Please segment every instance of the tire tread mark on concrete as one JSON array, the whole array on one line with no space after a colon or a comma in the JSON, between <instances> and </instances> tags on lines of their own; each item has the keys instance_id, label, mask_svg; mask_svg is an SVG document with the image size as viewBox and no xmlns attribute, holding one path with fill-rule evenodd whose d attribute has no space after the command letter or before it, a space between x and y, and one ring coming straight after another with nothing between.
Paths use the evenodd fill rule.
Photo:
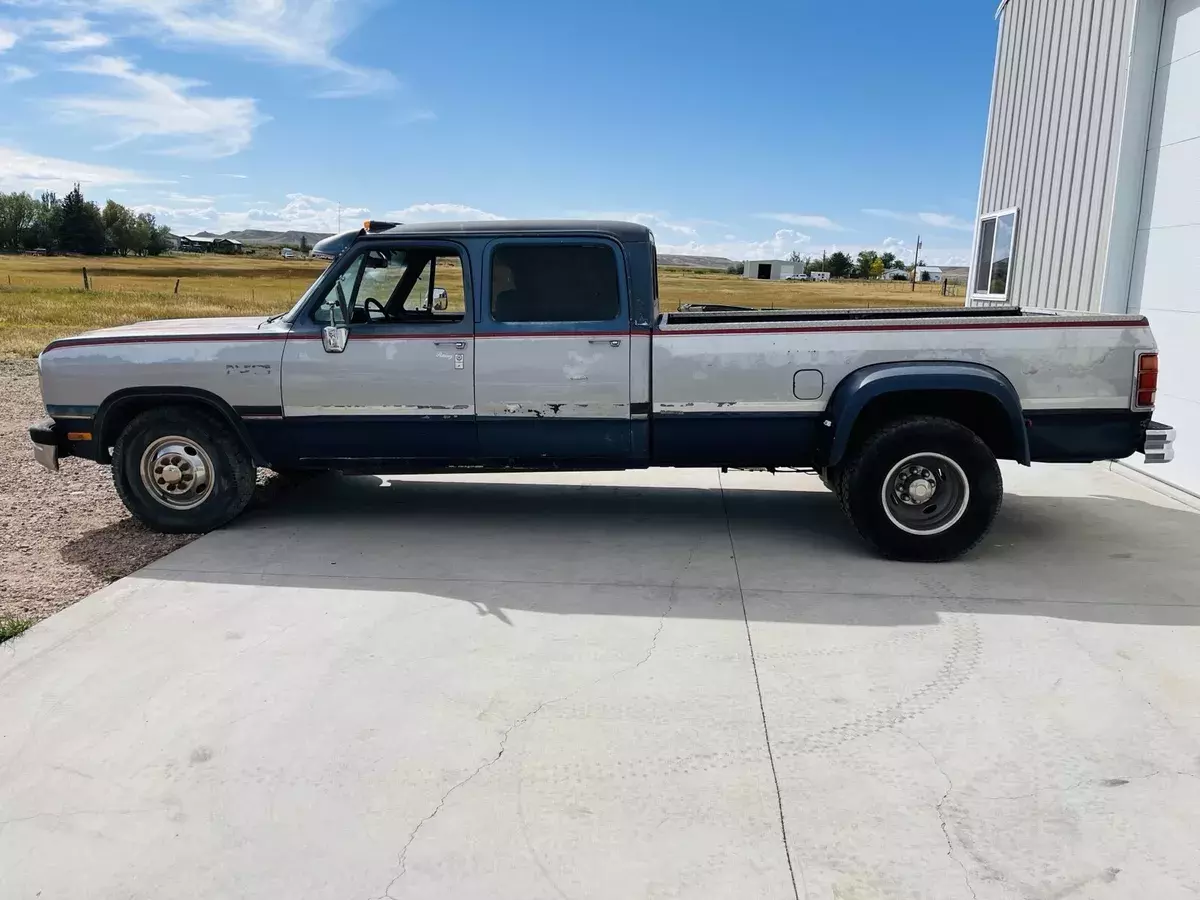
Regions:
<instances>
[{"instance_id":1,"label":"tire tread mark on concrete","mask_svg":"<svg viewBox=\"0 0 1200 900\"><path fill-rule=\"evenodd\" d=\"M754 677L764 736L777 801L782 842L795 900L800 900L800 894L789 846L781 791L772 748L764 702L749 622L744 591L736 554L736 549L725 492L720 473L718 473L718 483L720 488L721 502L728 534L731 553L742 610L750 658ZM798 859L805 900L808 900L807 886L802 863Z\"/></svg>"},{"instance_id":2,"label":"tire tread mark on concrete","mask_svg":"<svg viewBox=\"0 0 1200 900\"><path fill-rule=\"evenodd\" d=\"M398 872L387 885L381 897L373 900L394 900L391 890L407 873L407 857L409 850L424 826L438 815L451 795L468 784L479 775L500 761L505 752L508 739L514 731L526 724L546 707L566 700L605 681L641 667L653 656L666 619L675 604L676 591L672 589L666 608L660 618L645 655L635 663L604 675L566 694L543 701L530 711L512 723L502 732L498 749L495 755L485 761L464 778L452 785L440 798L434 809L414 826L400 851L397 862Z\"/></svg>"},{"instance_id":3,"label":"tire tread mark on concrete","mask_svg":"<svg viewBox=\"0 0 1200 900\"><path fill-rule=\"evenodd\" d=\"M951 695L970 678L978 664L981 648L981 642L978 627L972 615L957 616L950 629L954 636L951 649L934 679L893 704L808 736L800 741L798 747L788 749L784 755L795 755L831 751L847 742L895 727L933 708Z\"/></svg>"}]
</instances>

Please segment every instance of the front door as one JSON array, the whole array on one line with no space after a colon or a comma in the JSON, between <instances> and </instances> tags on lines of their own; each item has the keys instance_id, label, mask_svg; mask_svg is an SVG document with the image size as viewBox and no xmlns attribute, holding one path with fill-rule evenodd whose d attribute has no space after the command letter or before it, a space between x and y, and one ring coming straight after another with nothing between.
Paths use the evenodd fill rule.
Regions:
<instances>
[{"instance_id":1,"label":"front door","mask_svg":"<svg viewBox=\"0 0 1200 900\"><path fill-rule=\"evenodd\" d=\"M551 461L615 465L631 458L629 307L622 255L618 245L599 238L535 239L512 238L493 241L484 253L484 284L476 353L476 396L481 457L536 465Z\"/></svg>"},{"instance_id":2,"label":"front door","mask_svg":"<svg viewBox=\"0 0 1200 900\"><path fill-rule=\"evenodd\" d=\"M473 459L477 451L474 391L474 340L466 256L454 243L372 242L358 244L337 264L338 277L331 282L323 298L299 317L287 342L282 363L282 394L285 430L291 446L283 448L304 461L385 460L446 463ZM328 352L321 341L321 329L334 315L344 315L349 324L349 337L343 352Z\"/></svg>"}]
</instances>

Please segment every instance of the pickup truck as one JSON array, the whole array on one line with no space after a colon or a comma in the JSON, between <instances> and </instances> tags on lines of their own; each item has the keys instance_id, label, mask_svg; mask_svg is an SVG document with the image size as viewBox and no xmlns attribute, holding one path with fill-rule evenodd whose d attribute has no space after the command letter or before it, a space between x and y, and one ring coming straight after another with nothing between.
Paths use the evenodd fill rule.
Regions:
<instances>
[{"instance_id":1,"label":"pickup truck","mask_svg":"<svg viewBox=\"0 0 1200 900\"><path fill-rule=\"evenodd\" d=\"M1152 420L1159 357L1147 321L1139 316L1052 314L1012 308L783 311L747 309L659 312L654 236L643 226L621 222L493 221L371 227L351 235L333 262L287 313L266 317L164 320L100 330L52 342L39 357L47 419L30 428L36 458L51 470L68 454L111 465L116 490L133 515L153 529L202 533L234 519L252 498L256 467L386 473L631 469L654 466L814 469L863 537L888 558L934 561L958 557L983 539L1000 507L1003 490L998 458L1024 463L1102 461L1144 452L1147 461L1170 461L1174 431Z\"/></svg>"}]
</instances>

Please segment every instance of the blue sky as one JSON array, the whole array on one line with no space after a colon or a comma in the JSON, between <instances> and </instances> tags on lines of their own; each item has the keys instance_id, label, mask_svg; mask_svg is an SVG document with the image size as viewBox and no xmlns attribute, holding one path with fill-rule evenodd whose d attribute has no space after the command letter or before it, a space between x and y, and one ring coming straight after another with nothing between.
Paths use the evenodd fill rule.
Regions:
<instances>
[{"instance_id":1,"label":"blue sky","mask_svg":"<svg viewBox=\"0 0 1200 900\"><path fill-rule=\"evenodd\" d=\"M920 231L929 262L965 263L969 252L995 46L994 0L928 0L901 6L891 2L607 0L603 4L564 0L397 0L365 3L343 0L0 0L0 190L65 189L78 179L91 199L111 198L154 213L177 231L296 227L332 231L340 202L344 228L368 214L410 221L455 218L601 216L639 220L654 228L660 247L675 252L745 258L873 247L908 252Z\"/></svg>"}]
</instances>

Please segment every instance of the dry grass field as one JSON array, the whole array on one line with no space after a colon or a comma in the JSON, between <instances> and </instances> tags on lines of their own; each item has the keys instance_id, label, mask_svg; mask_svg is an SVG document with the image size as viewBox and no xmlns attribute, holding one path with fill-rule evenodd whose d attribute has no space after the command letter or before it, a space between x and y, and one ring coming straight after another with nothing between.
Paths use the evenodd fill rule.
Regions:
<instances>
[{"instance_id":1,"label":"dry grass field","mask_svg":"<svg viewBox=\"0 0 1200 900\"><path fill-rule=\"evenodd\" d=\"M287 310L323 269L325 263L265 256L248 257L173 255L156 258L89 258L0 255L0 358L33 357L51 340L83 331L149 319L235 315L271 314ZM915 294L906 283L849 281L833 283L761 282L720 273L665 268L660 274L660 299L663 310L676 310L681 303L716 303L773 308L828 308L947 305L962 306L962 297L942 298L940 285L918 284ZM82 268L86 266L92 289L83 290Z\"/></svg>"}]
</instances>

